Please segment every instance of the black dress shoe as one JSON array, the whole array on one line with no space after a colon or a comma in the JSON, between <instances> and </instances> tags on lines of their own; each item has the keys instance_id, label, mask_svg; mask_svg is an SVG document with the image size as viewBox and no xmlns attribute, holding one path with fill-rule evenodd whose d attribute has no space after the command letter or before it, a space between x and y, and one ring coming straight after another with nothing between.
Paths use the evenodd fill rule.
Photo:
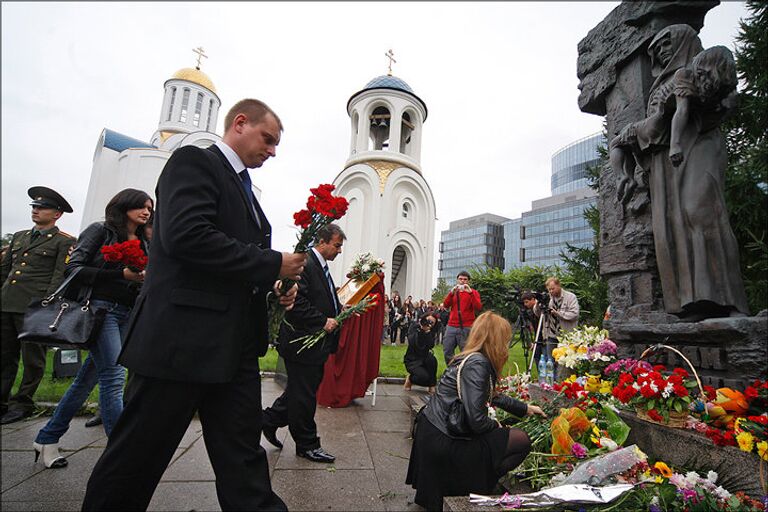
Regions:
<instances>
[{"instance_id":1,"label":"black dress shoe","mask_svg":"<svg viewBox=\"0 0 768 512\"><path fill-rule=\"evenodd\" d=\"M263 429L263 433L265 438L269 443L278 448L281 449L283 448L283 444L277 439L276 434L277 429L273 427L269 427L265 426Z\"/></svg>"},{"instance_id":2,"label":"black dress shoe","mask_svg":"<svg viewBox=\"0 0 768 512\"><path fill-rule=\"evenodd\" d=\"M315 462L330 463L335 462L335 457L325 451L322 447L319 447L311 450L301 451L297 451L297 455L299 456Z\"/></svg>"},{"instance_id":3,"label":"black dress shoe","mask_svg":"<svg viewBox=\"0 0 768 512\"><path fill-rule=\"evenodd\" d=\"M13 423L19 421L32 415L34 411L25 409L9 409L0 419L0 424L4 424L2 425Z\"/></svg>"},{"instance_id":4,"label":"black dress shoe","mask_svg":"<svg viewBox=\"0 0 768 512\"><path fill-rule=\"evenodd\" d=\"M97 426L102 424L103 422L102 418L98 412L94 415L94 416L85 422L84 426L87 428Z\"/></svg>"}]
</instances>

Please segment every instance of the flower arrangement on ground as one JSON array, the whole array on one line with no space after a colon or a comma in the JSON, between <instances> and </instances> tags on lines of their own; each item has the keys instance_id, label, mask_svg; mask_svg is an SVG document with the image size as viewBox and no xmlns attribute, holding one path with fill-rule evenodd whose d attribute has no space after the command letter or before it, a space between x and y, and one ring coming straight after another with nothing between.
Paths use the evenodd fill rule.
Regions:
<instances>
[{"instance_id":1,"label":"flower arrangement on ground","mask_svg":"<svg viewBox=\"0 0 768 512\"><path fill-rule=\"evenodd\" d=\"M622 403L634 406L639 414L645 413L650 419L659 423L667 424L670 420L670 414L677 416L687 416L689 405L692 400L690 390L698 385L696 381L689 378L688 372L681 368L675 368L670 376L666 376L660 372L667 370L663 365L656 365L651 372L646 371L635 376L629 373L622 373L619 378L619 382L613 389L612 394Z\"/></svg>"},{"instance_id":2,"label":"flower arrangement on ground","mask_svg":"<svg viewBox=\"0 0 768 512\"><path fill-rule=\"evenodd\" d=\"M142 249L140 240L129 240L124 242L107 245L101 247L100 251L103 257L106 262L116 262L121 263L134 272L142 272L146 267L148 260L147 256Z\"/></svg>"},{"instance_id":3,"label":"flower arrangement on ground","mask_svg":"<svg viewBox=\"0 0 768 512\"><path fill-rule=\"evenodd\" d=\"M753 416L743 417L736 419L734 431L736 440L740 449L746 452L756 452L762 460L768 461L768 416L763 415Z\"/></svg>"},{"instance_id":4,"label":"flower arrangement on ground","mask_svg":"<svg viewBox=\"0 0 768 512\"><path fill-rule=\"evenodd\" d=\"M366 252L357 255L350 270L346 275L347 278L360 282L365 282L376 273L381 273L385 266L384 260L375 258L370 252Z\"/></svg>"},{"instance_id":5,"label":"flower arrangement on ground","mask_svg":"<svg viewBox=\"0 0 768 512\"><path fill-rule=\"evenodd\" d=\"M606 366L616 358L617 348L614 342L609 339L607 330L592 326L581 326L566 333L558 338L558 347L553 350L552 354L557 363L564 366L578 374L600 374Z\"/></svg>"},{"instance_id":6,"label":"flower arrangement on ground","mask_svg":"<svg viewBox=\"0 0 768 512\"><path fill-rule=\"evenodd\" d=\"M652 365L646 361L638 360L630 358L626 358L615 361L609 364L603 371L604 378L613 383L614 387L618 382L619 378L622 373L629 373L633 375L645 372L652 371Z\"/></svg>"},{"instance_id":7,"label":"flower arrangement on ground","mask_svg":"<svg viewBox=\"0 0 768 512\"><path fill-rule=\"evenodd\" d=\"M319 230L344 216L348 208L348 201L343 197L332 196L336 186L329 184L322 184L317 187L310 189L311 194L307 200L306 208L294 213L294 223L299 229L297 236L297 243L294 248L294 253L306 253L311 246ZM273 341L277 339L280 327L284 321L285 309L279 305L276 295L269 293L269 327L270 339ZM285 279L281 281L280 288L281 293L286 293L296 284L294 280Z\"/></svg>"}]
</instances>

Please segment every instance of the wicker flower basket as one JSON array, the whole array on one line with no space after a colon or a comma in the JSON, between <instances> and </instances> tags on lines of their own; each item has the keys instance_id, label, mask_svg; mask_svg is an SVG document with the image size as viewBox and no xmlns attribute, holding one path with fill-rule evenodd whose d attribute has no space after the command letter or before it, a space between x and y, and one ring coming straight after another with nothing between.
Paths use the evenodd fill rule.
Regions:
<instances>
[{"instance_id":1,"label":"wicker flower basket","mask_svg":"<svg viewBox=\"0 0 768 512\"><path fill-rule=\"evenodd\" d=\"M649 417L646 410L639 406L636 410L638 418L648 422L675 428L685 428L686 421L689 415L687 410L680 412L673 410L669 412L669 419L667 423L657 421ZM641 355L639 360L643 360L647 355L651 355L662 348L674 352L682 358L687 364L696 380L700 392L700 396L704 397L705 395L701 381L696 370L688 359L681 352L674 348L667 345L659 344L648 348Z\"/></svg>"},{"instance_id":2,"label":"wicker flower basket","mask_svg":"<svg viewBox=\"0 0 768 512\"><path fill-rule=\"evenodd\" d=\"M656 421L649 416L644 408L638 407L636 411L638 418L648 422L675 428L684 428L688 416L687 412L670 411L669 416L669 420L667 423Z\"/></svg>"}]
</instances>

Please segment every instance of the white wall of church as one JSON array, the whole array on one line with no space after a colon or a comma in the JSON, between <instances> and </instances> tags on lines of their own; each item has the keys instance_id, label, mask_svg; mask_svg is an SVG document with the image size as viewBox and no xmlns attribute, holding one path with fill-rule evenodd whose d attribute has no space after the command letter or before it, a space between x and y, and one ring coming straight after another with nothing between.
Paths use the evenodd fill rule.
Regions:
<instances>
[{"instance_id":1,"label":"white wall of church","mask_svg":"<svg viewBox=\"0 0 768 512\"><path fill-rule=\"evenodd\" d=\"M170 156L170 152L154 149L128 149L120 153L107 148L102 148L95 158L81 225L81 230L93 222L104 220L104 208L112 197L118 192L126 188L133 188L145 191L154 199L157 180L165 164Z\"/></svg>"}]
</instances>

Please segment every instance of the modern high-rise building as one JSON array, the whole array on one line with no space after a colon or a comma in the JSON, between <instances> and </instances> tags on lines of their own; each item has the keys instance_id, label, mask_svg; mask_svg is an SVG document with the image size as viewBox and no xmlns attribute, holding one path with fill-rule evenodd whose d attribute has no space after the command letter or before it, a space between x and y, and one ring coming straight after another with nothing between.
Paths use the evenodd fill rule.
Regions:
<instances>
[{"instance_id":1,"label":"modern high-rise building","mask_svg":"<svg viewBox=\"0 0 768 512\"><path fill-rule=\"evenodd\" d=\"M504 253L505 241L503 223L511 219L486 213L479 215L450 222L449 229L441 232L441 240L439 244L440 257L438 263L439 277L452 284L460 271L486 267L504 268Z\"/></svg>"},{"instance_id":2,"label":"modern high-rise building","mask_svg":"<svg viewBox=\"0 0 768 512\"><path fill-rule=\"evenodd\" d=\"M600 158L598 147L607 143L601 131L571 143L556 152L552 158L551 190L553 196L533 201L531 210L523 213L520 218L507 221L504 226L506 246L505 255L505 270L521 266L535 266L558 265L562 263L560 255L566 248L566 243L581 248L593 243L593 232L584 217L584 210L590 206L596 204L597 194L588 185L588 168L599 164Z\"/></svg>"}]
</instances>

